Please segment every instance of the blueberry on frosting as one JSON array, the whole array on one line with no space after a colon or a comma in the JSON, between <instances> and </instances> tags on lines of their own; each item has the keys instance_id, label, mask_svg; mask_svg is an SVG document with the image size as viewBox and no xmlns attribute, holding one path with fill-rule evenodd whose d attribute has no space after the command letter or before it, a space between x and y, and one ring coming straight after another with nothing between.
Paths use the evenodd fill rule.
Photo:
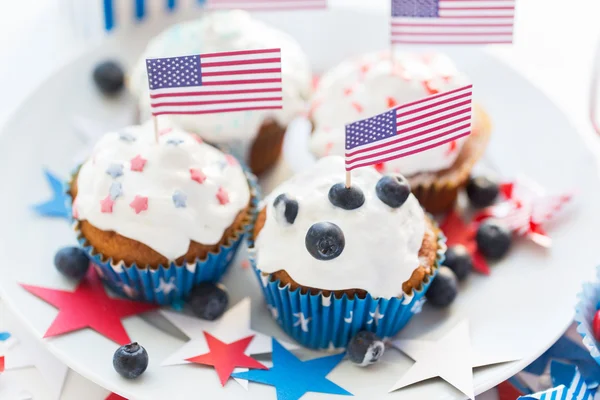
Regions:
<instances>
[{"instance_id":1,"label":"blueberry on frosting","mask_svg":"<svg viewBox=\"0 0 600 400\"><path fill-rule=\"evenodd\" d=\"M273 205L275 209L275 217L278 222L282 224L293 224L297 216L299 207L297 201L289 198L286 194L281 194L274 199Z\"/></svg>"},{"instance_id":2,"label":"blueberry on frosting","mask_svg":"<svg viewBox=\"0 0 600 400\"><path fill-rule=\"evenodd\" d=\"M405 179L405 178L399 175L393 176L384 176L376 183L376 193L379 199L384 203L393 208L399 208L406 202L411 192L410 185Z\"/></svg>"},{"instance_id":3,"label":"blueberry on frosting","mask_svg":"<svg viewBox=\"0 0 600 400\"><path fill-rule=\"evenodd\" d=\"M335 206L347 210L353 210L361 207L365 201L365 197L361 189L356 186L352 186L348 188L342 183L337 183L330 188L328 195L329 201Z\"/></svg>"},{"instance_id":4,"label":"blueberry on frosting","mask_svg":"<svg viewBox=\"0 0 600 400\"><path fill-rule=\"evenodd\" d=\"M330 260L336 258L343 252L345 245L345 238L343 232L337 225L330 222L319 222L312 225L307 232L305 239L305 244L308 251L313 257L319 260Z\"/></svg>"}]
</instances>

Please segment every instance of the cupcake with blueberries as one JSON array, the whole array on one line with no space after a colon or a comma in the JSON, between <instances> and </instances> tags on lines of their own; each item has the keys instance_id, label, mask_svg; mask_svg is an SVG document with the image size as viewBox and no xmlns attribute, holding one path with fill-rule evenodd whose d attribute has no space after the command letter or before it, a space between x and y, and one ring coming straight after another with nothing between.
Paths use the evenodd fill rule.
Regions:
<instances>
[{"instance_id":1,"label":"cupcake with blueberries","mask_svg":"<svg viewBox=\"0 0 600 400\"><path fill-rule=\"evenodd\" d=\"M244 170L234 157L202 142L197 136L175 129L163 133L156 142L152 123L108 133L97 142L90 158L82 165L73 178L69 191L73 198L73 215L78 240L103 278L118 292L132 298L166 304L186 296L194 286L201 282L216 282L222 277L234 256L245 234L253 225L256 213L257 196L255 178Z\"/></svg>"},{"instance_id":2,"label":"cupcake with blueberries","mask_svg":"<svg viewBox=\"0 0 600 400\"><path fill-rule=\"evenodd\" d=\"M306 347L321 349L345 347L356 333L364 330L373 332L383 339L394 336L421 307L425 292L436 274L445 250L444 238L432 219L425 214L418 201L411 193L409 184L400 174L382 175L371 167L353 171L351 188L344 186L344 160L340 157L324 157L310 169L297 175L274 190L259 213L250 250L252 263L273 316L286 332Z\"/></svg>"},{"instance_id":3,"label":"cupcake with blueberries","mask_svg":"<svg viewBox=\"0 0 600 400\"><path fill-rule=\"evenodd\" d=\"M196 115L169 115L161 116L160 123L178 127L199 135L207 142L218 146L235 155L246 162L254 173L260 175L274 165L280 156L284 135L288 125L293 119L304 112L312 90L312 77L307 57L298 44L291 36L251 17L247 12L239 10L208 12L199 20L174 25L151 40L146 49L132 70L129 81L129 87L138 100L140 113L143 120L151 115L146 68L146 58L153 58L243 50L281 48L281 81L272 84L274 90L281 86L283 108L275 110L241 111ZM243 77L244 66L228 66L239 71L240 81ZM251 87L240 87L236 89L250 89L248 96L252 96Z\"/></svg>"},{"instance_id":4,"label":"cupcake with blueberries","mask_svg":"<svg viewBox=\"0 0 600 400\"><path fill-rule=\"evenodd\" d=\"M344 154L345 124L370 117L405 103L462 87L470 83L468 78L458 70L449 58L440 54L421 55L413 54L395 54L392 60L389 51L369 54L343 62L326 73L318 84L310 108L310 118L314 127L310 145L311 151L318 157ZM459 189L466 185L472 168L483 154L488 142L491 128L489 118L483 108L476 104L473 108L472 133L468 136L426 151L376 165L378 171L384 173L399 173L404 175L410 183L414 194L427 211L435 213L448 210L455 202Z\"/></svg>"}]
</instances>

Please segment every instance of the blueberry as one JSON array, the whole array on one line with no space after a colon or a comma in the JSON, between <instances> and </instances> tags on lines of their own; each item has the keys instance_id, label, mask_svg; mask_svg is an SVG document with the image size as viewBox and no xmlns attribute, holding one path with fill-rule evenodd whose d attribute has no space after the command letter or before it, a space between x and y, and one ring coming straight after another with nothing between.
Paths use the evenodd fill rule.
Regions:
<instances>
[{"instance_id":1,"label":"blueberry","mask_svg":"<svg viewBox=\"0 0 600 400\"><path fill-rule=\"evenodd\" d=\"M293 224L298 214L299 206L297 201L289 198L286 194L279 194L275 199L273 203L276 212L275 217L278 222L284 224Z\"/></svg>"},{"instance_id":2,"label":"blueberry","mask_svg":"<svg viewBox=\"0 0 600 400\"><path fill-rule=\"evenodd\" d=\"M456 245L451 247L446 251L445 256L445 260L444 265L451 269L454 273L460 282L464 279L469 275L473 268L472 259L466 248L462 245Z\"/></svg>"},{"instance_id":3,"label":"blueberry","mask_svg":"<svg viewBox=\"0 0 600 400\"><path fill-rule=\"evenodd\" d=\"M403 176L396 175L394 176L383 176L376 185L376 193L380 200L387 205L393 208L399 208L405 203L410 194L411 190L410 185Z\"/></svg>"},{"instance_id":4,"label":"blueberry","mask_svg":"<svg viewBox=\"0 0 600 400\"><path fill-rule=\"evenodd\" d=\"M330 260L339 256L345 248L345 238L341 229L336 225L330 222L320 222L312 225L307 232L305 240L305 245L309 253L315 258L319 260Z\"/></svg>"},{"instance_id":5,"label":"blueberry","mask_svg":"<svg viewBox=\"0 0 600 400\"><path fill-rule=\"evenodd\" d=\"M365 197L361 189L355 186L352 186L348 188L342 183L337 183L330 188L328 195L329 201L335 206L347 210L353 210L362 206L365 201Z\"/></svg>"},{"instance_id":6,"label":"blueberry","mask_svg":"<svg viewBox=\"0 0 600 400\"><path fill-rule=\"evenodd\" d=\"M467 184L466 191L469 199L472 205L477 208L481 208L489 206L494 203L499 193L499 184L491 178L483 176L472 177Z\"/></svg>"},{"instance_id":7,"label":"blueberry","mask_svg":"<svg viewBox=\"0 0 600 400\"><path fill-rule=\"evenodd\" d=\"M149 361L148 354L144 347L135 342L122 346L115 351L113 358L113 365L115 370L123 377L129 379L134 379L138 377L147 369Z\"/></svg>"},{"instance_id":8,"label":"blueberry","mask_svg":"<svg viewBox=\"0 0 600 400\"><path fill-rule=\"evenodd\" d=\"M67 277L78 280L82 279L86 274L88 270L90 261L84 250L78 247L66 247L59 250L56 254L54 260L55 266L59 272Z\"/></svg>"},{"instance_id":9,"label":"blueberry","mask_svg":"<svg viewBox=\"0 0 600 400\"><path fill-rule=\"evenodd\" d=\"M372 332L368 331L360 331L351 339L347 347L347 353L350 361L359 366L364 367L373 364L379 360L385 351L385 346L382 340Z\"/></svg>"},{"instance_id":10,"label":"blueberry","mask_svg":"<svg viewBox=\"0 0 600 400\"><path fill-rule=\"evenodd\" d=\"M208 282L204 282L193 287L187 300L190 305L195 315L202 319L211 321L220 317L226 309L229 301L227 292L223 286Z\"/></svg>"},{"instance_id":11,"label":"blueberry","mask_svg":"<svg viewBox=\"0 0 600 400\"><path fill-rule=\"evenodd\" d=\"M114 61L109 60L99 64L94 68L93 75L94 81L102 93L106 95L114 95L120 92L124 86L124 72L122 67Z\"/></svg>"},{"instance_id":12,"label":"blueberry","mask_svg":"<svg viewBox=\"0 0 600 400\"><path fill-rule=\"evenodd\" d=\"M453 271L449 267L441 266L436 276L431 283L426 293L426 297L429 303L436 307L442 308L451 304L454 300L458 292L458 281Z\"/></svg>"},{"instance_id":13,"label":"blueberry","mask_svg":"<svg viewBox=\"0 0 600 400\"><path fill-rule=\"evenodd\" d=\"M494 260L500 259L507 253L511 246L512 236L508 228L493 221L484 221L479 227L476 234L476 240L479 251L487 258Z\"/></svg>"}]
</instances>

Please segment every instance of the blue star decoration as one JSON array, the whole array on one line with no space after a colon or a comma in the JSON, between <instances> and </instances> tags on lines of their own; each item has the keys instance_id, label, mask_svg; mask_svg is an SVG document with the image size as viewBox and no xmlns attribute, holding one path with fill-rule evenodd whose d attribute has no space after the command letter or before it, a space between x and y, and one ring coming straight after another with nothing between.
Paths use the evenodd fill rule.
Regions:
<instances>
[{"instance_id":1,"label":"blue star decoration","mask_svg":"<svg viewBox=\"0 0 600 400\"><path fill-rule=\"evenodd\" d=\"M170 139L165 142L169 145L171 145L178 146L184 142L182 139L178 139L172 138L174 139Z\"/></svg>"},{"instance_id":2,"label":"blue star decoration","mask_svg":"<svg viewBox=\"0 0 600 400\"><path fill-rule=\"evenodd\" d=\"M70 220L71 216L71 205L70 196L67 195L65 186L62 180L44 168L44 173L47 181L52 192L52 199L34 205L33 210L41 216L64 218L65 219Z\"/></svg>"},{"instance_id":3,"label":"blue star decoration","mask_svg":"<svg viewBox=\"0 0 600 400\"><path fill-rule=\"evenodd\" d=\"M12 335L8 332L0 332L0 341L3 341L1 342L8 340L11 336Z\"/></svg>"},{"instance_id":4,"label":"blue star decoration","mask_svg":"<svg viewBox=\"0 0 600 400\"><path fill-rule=\"evenodd\" d=\"M187 195L184 193L178 190L176 190L172 196L172 199L174 204L176 208L185 208L186 206L187 199Z\"/></svg>"},{"instance_id":5,"label":"blue star decoration","mask_svg":"<svg viewBox=\"0 0 600 400\"><path fill-rule=\"evenodd\" d=\"M337 366L343 358L344 354L323 357L305 361L300 360L273 338L272 343L273 354L272 352L273 366L270 370L253 370L231 374L232 377L275 386L278 400L299 400L305 393L312 392L352 396L352 394L326 378L327 374Z\"/></svg>"},{"instance_id":6,"label":"blue star decoration","mask_svg":"<svg viewBox=\"0 0 600 400\"><path fill-rule=\"evenodd\" d=\"M106 171L106 173L112 177L114 179L115 179L123 175L123 164L113 163L111 164L110 164Z\"/></svg>"}]
</instances>

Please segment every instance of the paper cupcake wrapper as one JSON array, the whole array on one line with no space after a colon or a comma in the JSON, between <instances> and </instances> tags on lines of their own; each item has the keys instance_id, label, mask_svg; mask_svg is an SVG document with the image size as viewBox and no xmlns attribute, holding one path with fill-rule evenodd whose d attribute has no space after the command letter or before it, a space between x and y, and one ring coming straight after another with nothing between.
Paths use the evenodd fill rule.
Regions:
<instances>
[{"instance_id":1,"label":"paper cupcake wrapper","mask_svg":"<svg viewBox=\"0 0 600 400\"><path fill-rule=\"evenodd\" d=\"M177 265L173 262L166 266L161 265L156 268L134 264L126 265L122 262L116 262L100 253L86 241L79 229L79 225L76 220L74 226L79 244L86 252L99 275L110 288L118 294L135 300L151 302L163 305L173 304L179 302L186 297L194 286L202 282L217 282L223 277L235 256L243 241L254 228L260 200L260 193L256 176L244 168L251 190L251 204L249 212L249 221L240 232L225 245L220 246L217 252L212 252L204 259L181 265Z\"/></svg>"},{"instance_id":2,"label":"paper cupcake wrapper","mask_svg":"<svg viewBox=\"0 0 600 400\"><path fill-rule=\"evenodd\" d=\"M251 249L250 260L261 287L271 314L285 332L305 347L316 349L326 349L330 350L344 348L355 334L363 330L375 332L379 337L386 339L395 336L408 322L413 315L420 312L425 300L424 295L443 261L446 248L445 243L446 238L440 233L438 237L438 248L433 273L419 291L413 290L413 294L395 298L375 298L368 294L362 299L355 297L351 299L346 295L340 298L320 294L301 293L300 289L291 290L289 285L283 286L279 280L271 281L270 275L263 275L256 265L255 252Z\"/></svg>"},{"instance_id":3,"label":"paper cupcake wrapper","mask_svg":"<svg viewBox=\"0 0 600 400\"><path fill-rule=\"evenodd\" d=\"M582 337L584 346L588 349L592 358L600 365L600 343L594 338L592 325L594 316L600 305L600 265L596 269L596 281L584 284L582 290L578 295L578 302L576 306L576 311L575 320L577 324L577 330Z\"/></svg>"}]
</instances>

